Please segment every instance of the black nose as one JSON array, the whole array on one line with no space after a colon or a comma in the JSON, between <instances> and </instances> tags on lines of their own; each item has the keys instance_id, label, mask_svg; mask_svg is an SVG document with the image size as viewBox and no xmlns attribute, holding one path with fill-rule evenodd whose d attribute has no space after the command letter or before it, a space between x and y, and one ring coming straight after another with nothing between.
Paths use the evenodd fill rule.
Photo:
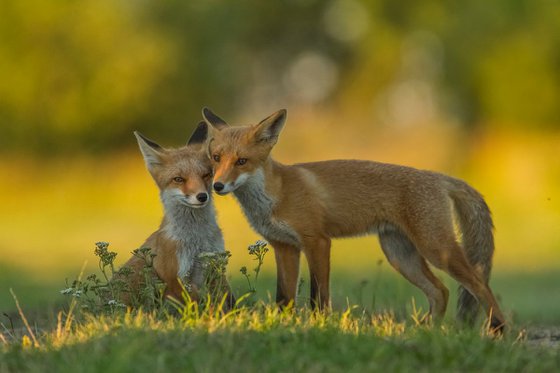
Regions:
<instances>
[{"instance_id":1,"label":"black nose","mask_svg":"<svg viewBox=\"0 0 560 373\"><path fill-rule=\"evenodd\" d=\"M219 192L223 190L225 186L224 185L224 184L220 182L215 182L217 183L214 183L213 187L215 191Z\"/></svg>"},{"instance_id":2,"label":"black nose","mask_svg":"<svg viewBox=\"0 0 560 373\"><path fill-rule=\"evenodd\" d=\"M198 195L197 193L196 199L200 202L204 203L205 202L208 200L208 194L206 193L199 193Z\"/></svg>"}]
</instances>

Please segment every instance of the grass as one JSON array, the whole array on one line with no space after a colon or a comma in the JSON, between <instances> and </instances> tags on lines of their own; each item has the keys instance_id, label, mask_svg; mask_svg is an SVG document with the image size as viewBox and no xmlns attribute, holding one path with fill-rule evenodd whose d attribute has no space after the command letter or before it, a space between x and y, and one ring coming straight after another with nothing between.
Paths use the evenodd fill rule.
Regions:
<instances>
[{"instance_id":1,"label":"grass","mask_svg":"<svg viewBox=\"0 0 560 373\"><path fill-rule=\"evenodd\" d=\"M265 371L410 371L552 371L560 365L560 351L558 347L538 348L526 343L526 328L533 324L560 324L560 298L553 292L533 304L531 300L533 289L540 286L544 291L554 290L556 273L543 273L541 277L533 275L497 277L494 286L510 319L509 330L505 336L497 339L487 335L483 325L473 329L459 329L453 321L454 293L451 298L449 317L440 325L426 325L419 322L425 316L426 302L419 291L379 263L373 278L361 279L354 274L334 273L333 278L333 312L329 314L312 313L306 306L308 294L306 280L302 285L296 310L280 311L270 300L274 279L265 273L259 280L256 290L259 297L255 304L243 307L225 315L204 308L199 312L171 313L134 311L112 315L72 313L72 303L60 303L48 311L26 313L32 326L27 330L15 314L10 315L16 326L3 322L0 351L0 372L38 371L59 371L70 367L77 372L199 371ZM233 277L232 286L240 294L249 289L242 274ZM443 279L453 291L454 285L448 278ZM50 289L53 296L59 292Z\"/></svg>"},{"instance_id":2,"label":"grass","mask_svg":"<svg viewBox=\"0 0 560 373\"><path fill-rule=\"evenodd\" d=\"M293 311L280 311L274 306L262 304L223 316L207 313L200 316L158 318L146 313L132 313L110 318L99 316L86 318L66 331L61 327L38 336L38 346L33 346L30 338L26 337L1 346L0 361L0 372L37 371L59 371L71 368L77 372L197 371L256 371L406 371L419 369L425 371L553 371L560 363L559 350L532 348L519 341L514 333L496 341L479 330L461 330L448 325L438 326L423 326L410 321L403 321L389 314L373 315L348 311L328 315L316 314L304 309Z\"/></svg>"},{"instance_id":3,"label":"grass","mask_svg":"<svg viewBox=\"0 0 560 373\"><path fill-rule=\"evenodd\" d=\"M272 301L273 277L265 273L256 280L264 256L252 253L252 258L261 260L243 272L252 276L249 285L241 272L233 277L232 286L239 295L254 289L259 297L224 315L210 306L191 304L176 311L169 309L110 311L104 306L81 311L81 304L93 305L82 297L52 305L50 310L26 313L14 297L19 314L7 315L0 331L0 372L40 371L59 371L71 367L75 372L201 371L272 371L405 371L414 370L475 371L551 371L560 364L560 350L556 348L538 348L525 343L527 325L536 322L558 323L558 312L550 312L560 305L560 300L551 295L534 310L526 300L535 285L535 276L497 279L494 285L497 294L507 294L510 299L521 302L511 308L507 300L501 300L510 317L507 335L497 338L488 334L483 324L471 329L459 328L453 320L453 310L442 324L424 324L427 306L423 295L379 261L372 277L359 279L356 274L334 273L333 278L333 311L329 313L314 313L305 306L308 302L307 280L302 282L296 309L279 310ZM553 290L553 274L543 274L537 283L544 290ZM501 286L511 288L513 283L518 292L506 291ZM455 288L448 278L443 278L450 288ZM51 288L50 293L54 297L58 292ZM106 253L112 263L114 257Z\"/></svg>"}]
</instances>

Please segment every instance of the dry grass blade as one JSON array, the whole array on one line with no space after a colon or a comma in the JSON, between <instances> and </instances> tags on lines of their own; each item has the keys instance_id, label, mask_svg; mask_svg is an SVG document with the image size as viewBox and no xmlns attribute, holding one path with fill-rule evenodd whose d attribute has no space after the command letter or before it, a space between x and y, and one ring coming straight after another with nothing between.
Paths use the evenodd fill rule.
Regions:
<instances>
[{"instance_id":1,"label":"dry grass blade","mask_svg":"<svg viewBox=\"0 0 560 373\"><path fill-rule=\"evenodd\" d=\"M36 337L29 324L27 319L24 314L17 298L12 288L10 288L10 292L14 300L20 316L26 328L34 343L35 348L40 346L40 345Z\"/></svg>"},{"instance_id":2,"label":"dry grass blade","mask_svg":"<svg viewBox=\"0 0 560 373\"><path fill-rule=\"evenodd\" d=\"M62 329L62 320L63 314L61 310L57 315L57 321L56 334L56 338L59 339L61 338L63 334Z\"/></svg>"},{"instance_id":3,"label":"dry grass blade","mask_svg":"<svg viewBox=\"0 0 560 373\"><path fill-rule=\"evenodd\" d=\"M72 324L73 318L73 312L78 302L74 297L71 302L66 320L65 321L64 328L64 332L67 333L70 329ZM81 281L82 278L86 267L87 266L87 262L86 260L83 264L78 277L77 281Z\"/></svg>"}]
</instances>

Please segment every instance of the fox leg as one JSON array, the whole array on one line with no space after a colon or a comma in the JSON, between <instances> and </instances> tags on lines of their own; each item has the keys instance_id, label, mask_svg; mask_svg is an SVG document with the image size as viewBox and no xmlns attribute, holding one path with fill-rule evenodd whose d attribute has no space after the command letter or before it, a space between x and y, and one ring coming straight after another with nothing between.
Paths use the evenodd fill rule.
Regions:
<instances>
[{"instance_id":1,"label":"fox leg","mask_svg":"<svg viewBox=\"0 0 560 373\"><path fill-rule=\"evenodd\" d=\"M310 300L311 308L323 310L328 308L330 299L329 290L330 262L330 254L331 242L330 238L321 237L313 240L308 240L305 242L304 253L306 256L309 268L310 276Z\"/></svg>"},{"instance_id":2,"label":"fox leg","mask_svg":"<svg viewBox=\"0 0 560 373\"><path fill-rule=\"evenodd\" d=\"M203 267L201 262L197 260L193 265L187 280L189 294L193 300L199 301L199 289L203 289L206 284L208 295L214 299L214 301L221 300L224 294L227 294L225 302L223 306L223 311L230 311L234 306L236 301L225 274L216 273L208 274L206 269Z\"/></svg>"},{"instance_id":3,"label":"fox leg","mask_svg":"<svg viewBox=\"0 0 560 373\"><path fill-rule=\"evenodd\" d=\"M279 242L270 242L274 249L277 268L277 286L276 301L279 306L286 306L291 302L295 302L299 273L300 251L298 248Z\"/></svg>"},{"instance_id":4,"label":"fox leg","mask_svg":"<svg viewBox=\"0 0 560 373\"><path fill-rule=\"evenodd\" d=\"M477 273L467 260L462 249L457 242L452 231L446 238L440 236L437 240L431 239L422 242L424 243L417 246L422 255L437 267L442 269L463 285L484 307L487 315L490 320L490 327L494 330L500 332L504 329L505 319L491 290L478 276Z\"/></svg>"},{"instance_id":5,"label":"fox leg","mask_svg":"<svg viewBox=\"0 0 560 373\"><path fill-rule=\"evenodd\" d=\"M448 301L449 291L444 285L433 273L428 266L425 259L420 255L415 247L409 239L402 233L395 230L384 230L379 233L379 239L382 249L391 265L405 277L409 281L423 291L428 299L430 306L430 314L436 319L441 320L445 313Z\"/></svg>"},{"instance_id":6,"label":"fox leg","mask_svg":"<svg viewBox=\"0 0 560 373\"><path fill-rule=\"evenodd\" d=\"M182 299L182 289L177 279L176 278L174 279L170 279L166 281L165 280L166 286L164 294L165 297L170 297L174 298L179 301L183 300Z\"/></svg>"},{"instance_id":7,"label":"fox leg","mask_svg":"<svg viewBox=\"0 0 560 373\"><path fill-rule=\"evenodd\" d=\"M494 330L501 332L505 325L505 319L502 313L493 293L487 284L480 280L475 271L465 257L460 247L457 245L452 254L448 269L449 274L462 284L471 294L484 304L486 310L487 316L490 320L490 327Z\"/></svg>"}]
</instances>

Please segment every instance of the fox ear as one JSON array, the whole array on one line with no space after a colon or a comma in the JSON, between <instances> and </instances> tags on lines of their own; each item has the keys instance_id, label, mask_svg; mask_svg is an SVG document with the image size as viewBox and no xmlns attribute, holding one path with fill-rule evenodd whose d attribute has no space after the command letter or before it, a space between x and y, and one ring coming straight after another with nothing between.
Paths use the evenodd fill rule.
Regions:
<instances>
[{"instance_id":1,"label":"fox ear","mask_svg":"<svg viewBox=\"0 0 560 373\"><path fill-rule=\"evenodd\" d=\"M215 114L209 109L205 106L202 110L202 115L206 123L219 130L229 126L224 120Z\"/></svg>"},{"instance_id":2,"label":"fox ear","mask_svg":"<svg viewBox=\"0 0 560 373\"><path fill-rule=\"evenodd\" d=\"M155 167L162 164L162 154L164 149L161 146L145 137L141 134L135 130L134 134L136 137L139 147L144 159L148 169L151 170Z\"/></svg>"},{"instance_id":3,"label":"fox ear","mask_svg":"<svg viewBox=\"0 0 560 373\"><path fill-rule=\"evenodd\" d=\"M187 143L187 145L191 145L204 143L206 140L208 136L208 126L206 122L202 121L197 125L197 126Z\"/></svg>"},{"instance_id":4,"label":"fox ear","mask_svg":"<svg viewBox=\"0 0 560 373\"><path fill-rule=\"evenodd\" d=\"M255 137L258 142L264 142L269 143L272 145L276 144L279 135L285 123L287 116L287 112L284 108L274 113L260 122L256 127Z\"/></svg>"}]
</instances>

